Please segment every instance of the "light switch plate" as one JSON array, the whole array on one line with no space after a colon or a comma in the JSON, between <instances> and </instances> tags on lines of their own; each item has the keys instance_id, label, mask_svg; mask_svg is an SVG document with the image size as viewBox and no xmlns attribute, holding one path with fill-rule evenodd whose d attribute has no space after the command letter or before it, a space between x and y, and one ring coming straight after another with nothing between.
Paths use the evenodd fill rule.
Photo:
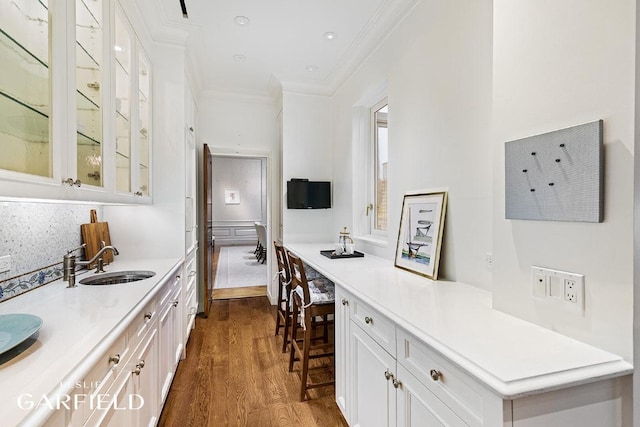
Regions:
<instances>
[{"instance_id":1,"label":"light switch plate","mask_svg":"<svg viewBox=\"0 0 640 427\"><path fill-rule=\"evenodd\" d=\"M3 273L11 270L11 255L8 255L0 257L0 273Z\"/></svg>"}]
</instances>

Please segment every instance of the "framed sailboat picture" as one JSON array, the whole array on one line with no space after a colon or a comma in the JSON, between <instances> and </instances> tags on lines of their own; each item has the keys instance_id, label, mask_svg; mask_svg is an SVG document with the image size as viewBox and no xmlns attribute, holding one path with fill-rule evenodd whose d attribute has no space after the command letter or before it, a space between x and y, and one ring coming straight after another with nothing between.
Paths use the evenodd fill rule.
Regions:
<instances>
[{"instance_id":1,"label":"framed sailboat picture","mask_svg":"<svg viewBox=\"0 0 640 427\"><path fill-rule=\"evenodd\" d=\"M395 260L395 266L424 276L433 280L437 280L441 244L443 232L447 198L447 192L434 192L418 194L404 194L403 204Z\"/></svg>"}]
</instances>

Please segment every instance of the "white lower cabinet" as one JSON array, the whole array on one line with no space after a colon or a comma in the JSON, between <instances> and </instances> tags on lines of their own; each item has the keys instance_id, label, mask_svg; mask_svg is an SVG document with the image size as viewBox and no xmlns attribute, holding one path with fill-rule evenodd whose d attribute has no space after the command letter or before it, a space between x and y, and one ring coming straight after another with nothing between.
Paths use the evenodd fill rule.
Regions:
<instances>
[{"instance_id":1,"label":"white lower cabinet","mask_svg":"<svg viewBox=\"0 0 640 427\"><path fill-rule=\"evenodd\" d=\"M73 394L84 394L80 405L69 405L56 411L46 422L45 426L118 426L144 427L156 425L182 353L183 334L183 317L181 311L182 282L180 275L176 273L165 280L154 298L145 304L120 336L116 338L80 382L80 388L75 388Z\"/></svg>"},{"instance_id":2,"label":"white lower cabinet","mask_svg":"<svg viewBox=\"0 0 640 427\"><path fill-rule=\"evenodd\" d=\"M391 380L396 364L394 357L390 355L358 326L352 323L350 345L351 354L350 385L350 425L366 427L373 426L396 426L396 390Z\"/></svg>"},{"instance_id":3,"label":"white lower cabinet","mask_svg":"<svg viewBox=\"0 0 640 427\"><path fill-rule=\"evenodd\" d=\"M434 427L442 426L455 427L565 427L571 425L586 427L610 427L631 425L630 378L613 378L514 399L504 399L423 341L414 336L369 305L336 285L336 325L335 329L336 355L336 401L349 425L355 427L415 427L419 426Z\"/></svg>"}]
</instances>

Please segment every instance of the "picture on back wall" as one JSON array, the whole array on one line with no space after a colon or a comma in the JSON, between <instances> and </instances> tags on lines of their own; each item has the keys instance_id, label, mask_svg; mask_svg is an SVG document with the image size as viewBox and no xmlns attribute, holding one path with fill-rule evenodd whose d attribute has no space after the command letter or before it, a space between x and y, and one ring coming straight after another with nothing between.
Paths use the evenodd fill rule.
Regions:
<instances>
[{"instance_id":1,"label":"picture on back wall","mask_svg":"<svg viewBox=\"0 0 640 427\"><path fill-rule=\"evenodd\" d=\"M417 194L404 194L403 203L395 260L395 266L424 276L437 281L438 269L447 198L447 192L429 192Z\"/></svg>"}]
</instances>

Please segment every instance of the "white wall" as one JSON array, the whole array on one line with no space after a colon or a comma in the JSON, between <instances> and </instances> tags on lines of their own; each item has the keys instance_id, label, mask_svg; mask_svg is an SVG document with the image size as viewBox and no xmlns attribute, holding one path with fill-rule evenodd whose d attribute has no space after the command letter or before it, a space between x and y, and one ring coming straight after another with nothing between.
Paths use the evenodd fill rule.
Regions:
<instances>
[{"instance_id":1,"label":"white wall","mask_svg":"<svg viewBox=\"0 0 640 427\"><path fill-rule=\"evenodd\" d=\"M351 193L359 190L351 187L352 107L368 91L387 79L389 110L389 223L387 247L363 246L367 250L392 259L395 251L403 194L408 191L447 187L449 198L440 270L440 278L459 281L489 289L492 275L484 266L485 253L491 252L491 89L492 23L491 1L477 1L465 0L450 2L423 0L391 34L334 96L335 112L335 141L333 154L336 208L333 229L352 224Z\"/></svg>"},{"instance_id":2,"label":"white wall","mask_svg":"<svg viewBox=\"0 0 640 427\"><path fill-rule=\"evenodd\" d=\"M157 46L152 55L153 69L153 130L152 153L153 161L152 178L153 206L104 206L105 218L110 224L111 239L123 255L140 258L167 257L184 257L185 253L185 76L184 62L185 53L183 48L168 46Z\"/></svg>"},{"instance_id":3,"label":"white wall","mask_svg":"<svg viewBox=\"0 0 640 427\"><path fill-rule=\"evenodd\" d=\"M327 96L304 95L284 91L282 98L282 150L283 154L282 173L282 188L283 200L287 197L286 182L292 178L305 178L311 181L332 181L333 173L331 107L330 100ZM286 201L283 210L283 243L304 242L326 242L337 241L339 229L332 229L332 209L286 209ZM334 182L331 189L334 194L333 206L335 204L335 196L338 185Z\"/></svg>"},{"instance_id":4,"label":"white wall","mask_svg":"<svg viewBox=\"0 0 640 427\"><path fill-rule=\"evenodd\" d=\"M552 0L494 0L493 128L494 132L493 155L495 166L493 212L493 303L496 308L620 355L632 362L632 330L633 288L632 284L634 105L635 51L635 1L629 0L612 2L573 0L559 2ZM515 139L588 122L604 118L605 168L605 220L602 224L567 222L516 221L504 219L504 142ZM531 298L530 267L536 265L585 274L586 312L584 317L548 310Z\"/></svg>"}]
</instances>

